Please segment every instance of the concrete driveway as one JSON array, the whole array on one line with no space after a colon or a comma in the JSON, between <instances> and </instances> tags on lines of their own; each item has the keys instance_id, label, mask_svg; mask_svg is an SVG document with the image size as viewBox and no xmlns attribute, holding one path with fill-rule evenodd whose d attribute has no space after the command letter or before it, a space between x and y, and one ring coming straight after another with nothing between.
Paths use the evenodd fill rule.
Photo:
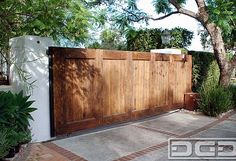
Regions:
<instances>
[{"instance_id":1,"label":"concrete driveway","mask_svg":"<svg viewBox=\"0 0 236 161\"><path fill-rule=\"evenodd\" d=\"M200 114L196 114L180 110L178 111L172 112L137 122L128 123L120 126L80 135L57 140L45 143L33 145L33 149L37 146L42 152L37 154L39 160L73 160L104 161L110 161L114 160L121 161L133 160L138 161L147 161L168 160L168 138L236 138L236 112L233 111L220 118L214 118L205 116ZM37 150L33 150L32 151L28 157L28 160L33 159L36 154Z\"/></svg>"}]
</instances>

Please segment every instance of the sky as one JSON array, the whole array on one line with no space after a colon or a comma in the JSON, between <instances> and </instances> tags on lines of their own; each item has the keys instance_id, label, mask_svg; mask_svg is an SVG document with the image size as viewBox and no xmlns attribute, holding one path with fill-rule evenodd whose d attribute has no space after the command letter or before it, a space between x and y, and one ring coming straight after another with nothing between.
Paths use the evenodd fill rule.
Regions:
<instances>
[{"instance_id":1,"label":"sky","mask_svg":"<svg viewBox=\"0 0 236 161\"><path fill-rule=\"evenodd\" d=\"M191 50L202 51L203 49L201 45L200 38L199 34L198 36L198 31L200 28L200 24L194 19L184 15L179 14L175 14L162 20L156 21L150 21L148 26L146 27L151 28L157 28L170 29L176 27L180 27L185 28L195 33L192 41L192 43L188 49ZM154 8L152 5L152 0L139 0L137 4L139 8L144 10L145 11L150 15L152 15L155 17L161 17L156 14L155 15ZM195 12L197 12L197 6L194 0L187 0L187 2L185 8L191 10Z\"/></svg>"}]
</instances>

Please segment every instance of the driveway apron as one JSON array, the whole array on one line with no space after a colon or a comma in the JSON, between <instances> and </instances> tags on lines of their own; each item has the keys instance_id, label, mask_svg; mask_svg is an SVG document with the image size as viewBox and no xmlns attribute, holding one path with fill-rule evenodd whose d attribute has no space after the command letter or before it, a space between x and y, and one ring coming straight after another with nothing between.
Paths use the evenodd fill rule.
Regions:
<instances>
[{"instance_id":1,"label":"driveway apron","mask_svg":"<svg viewBox=\"0 0 236 161\"><path fill-rule=\"evenodd\" d=\"M91 161L134 160L150 161L153 160L168 160L168 151L167 147L169 138L183 138L187 137L200 138L236 138L236 116L235 111L233 111L220 118L208 117L200 114L196 114L184 111L176 111L141 121L129 123L122 126L112 128L86 134L79 135L44 143L42 145L58 153L69 160L86 160Z\"/></svg>"}]
</instances>

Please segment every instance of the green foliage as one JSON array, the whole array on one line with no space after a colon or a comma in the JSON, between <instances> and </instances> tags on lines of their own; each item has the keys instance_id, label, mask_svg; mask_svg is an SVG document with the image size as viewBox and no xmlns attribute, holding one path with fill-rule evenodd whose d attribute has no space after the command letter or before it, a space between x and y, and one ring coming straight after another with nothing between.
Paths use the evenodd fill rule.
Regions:
<instances>
[{"instance_id":1,"label":"green foliage","mask_svg":"<svg viewBox=\"0 0 236 161\"><path fill-rule=\"evenodd\" d=\"M186 29L178 27L171 29L170 32L172 39L171 39L169 44L167 44L167 48L168 47L185 48L191 45L191 41L193 37L193 32L190 31Z\"/></svg>"},{"instance_id":2,"label":"green foliage","mask_svg":"<svg viewBox=\"0 0 236 161\"><path fill-rule=\"evenodd\" d=\"M205 52L189 51L189 54L192 55L193 62L192 73L193 71L192 81L193 85L192 90L196 92L199 91L205 78L207 77L207 73L209 69L210 64L215 60L213 53ZM217 81L216 83L218 83Z\"/></svg>"},{"instance_id":3,"label":"green foliage","mask_svg":"<svg viewBox=\"0 0 236 161\"><path fill-rule=\"evenodd\" d=\"M223 34L228 37L231 33L234 28L235 30L236 24L235 26L236 18L236 1L234 0L207 0L208 5L207 5L210 17L210 20L217 24L224 32Z\"/></svg>"},{"instance_id":4,"label":"green foliage","mask_svg":"<svg viewBox=\"0 0 236 161\"><path fill-rule=\"evenodd\" d=\"M200 9L200 5L198 5L198 12L189 10L189 7L185 5L187 1L185 0L152 0L153 6L157 14L165 14L158 17L153 17L152 15L148 15L144 10L138 8L136 4L136 0L122 0L118 1L112 0L91 0L92 4L107 5L107 11L111 21L113 21L115 25L117 25L123 28L132 26L136 22L141 24L144 22L148 25L149 20L160 20L167 17L172 14L181 13L191 17L195 17L195 15L202 15L195 19L200 22L203 26L203 27L210 23L213 23L222 30L221 36L223 37L224 42L223 42L226 49L231 49L235 46L236 36L236 0L205 0L201 1L206 5L206 12L200 14L199 12L203 10ZM206 43L211 44L211 40L206 39L208 35L209 31L207 31L201 34L202 44L205 45ZM206 18L209 20L201 20L201 16Z\"/></svg>"},{"instance_id":5,"label":"green foliage","mask_svg":"<svg viewBox=\"0 0 236 161\"><path fill-rule=\"evenodd\" d=\"M172 9L170 2L169 4L169 0L153 0L152 2L155 9L156 13L160 14L161 13L167 14L173 11L173 7ZM186 2L186 0L176 0L177 4L181 5L180 6L185 4Z\"/></svg>"},{"instance_id":6,"label":"green foliage","mask_svg":"<svg viewBox=\"0 0 236 161\"><path fill-rule=\"evenodd\" d=\"M216 87L218 84L219 79L220 75L220 71L218 65L216 61L212 61L212 62L209 66L209 68L207 72L207 74L204 81L202 88L206 89L210 89Z\"/></svg>"},{"instance_id":7,"label":"green foliage","mask_svg":"<svg viewBox=\"0 0 236 161\"><path fill-rule=\"evenodd\" d=\"M231 85L228 87L231 93L232 93L233 101L233 107L236 108L236 86L235 85Z\"/></svg>"},{"instance_id":8,"label":"green foliage","mask_svg":"<svg viewBox=\"0 0 236 161\"><path fill-rule=\"evenodd\" d=\"M127 35L126 33L127 45L127 49L129 50L136 51L134 50L141 51L150 51L150 49L155 49L167 47L184 48L188 47L191 43L191 41L193 37L193 32L187 30L182 28L177 27L170 30L170 33L172 37L169 44L164 45L162 42L161 37L163 30L159 29L150 29L136 30L132 29L128 30Z\"/></svg>"},{"instance_id":9,"label":"green foliage","mask_svg":"<svg viewBox=\"0 0 236 161\"><path fill-rule=\"evenodd\" d=\"M16 131L18 130L10 127L7 127L3 125L1 125L0 128L0 159L7 155L10 149L13 149L18 145L24 144L29 142L30 140L31 142L31 135L29 130L25 131Z\"/></svg>"},{"instance_id":10,"label":"green foliage","mask_svg":"<svg viewBox=\"0 0 236 161\"><path fill-rule=\"evenodd\" d=\"M98 18L92 16L92 15L84 5L82 0L75 1L71 0L66 1L64 0L5 0L0 2L0 56L2 60L9 66L14 63L15 59L10 56L9 51L9 39L14 37L28 35L44 36L48 37L53 38L54 41L63 46L72 46L79 45L85 41L88 37L88 32L91 25L95 26L98 25ZM28 82L24 76L26 72L22 73L18 76L22 77L24 82L31 85L32 82ZM21 72L23 70L17 69Z\"/></svg>"},{"instance_id":11,"label":"green foliage","mask_svg":"<svg viewBox=\"0 0 236 161\"><path fill-rule=\"evenodd\" d=\"M18 145L19 141L18 136L18 132L14 129L8 127L4 127L6 130L7 128L7 139L9 143L9 144L11 147L12 148L13 148Z\"/></svg>"},{"instance_id":12,"label":"green foliage","mask_svg":"<svg viewBox=\"0 0 236 161\"><path fill-rule=\"evenodd\" d=\"M160 48L162 44L161 43L161 30L159 29L155 29L137 30L131 29L127 32L126 36L127 42L127 49L133 51L150 51L150 49Z\"/></svg>"},{"instance_id":13,"label":"green foliage","mask_svg":"<svg viewBox=\"0 0 236 161\"><path fill-rule=\"evenodd\" d=\"M20 131L24 131L28 129L29 123L29 119L33 120L32 116L29 114L37 109L32 107L31 106L34 101L28 101L28 100L30 96L23 96L23 91L19 92L21 93L15 94L14 94L10 92L0 92L0 123L6 126L7 127L9 127L17 129Z\"/></svg>"},{"instance_id":14,"label":"green foliage","mask_svg":"<svg viewBox=\"0 0 236 161\"><path fill-rule=\"evenodd\" d=\"M122 34L121 31L120 31L116 29L104 29L101 34L100 37L100 39L101 43L100 43L96 41L94 43L86 45L88 46L88 48L102 49L119 50L126 50L126 48L125 39L124 39Z\"/></svg>"},{"instance_id":15,"label":"green foliage","mask_svg":"<svg viewBox=\"0 0 236 161\"><path fill-rule=\"evenodd\" d=\"M36 110L36 108L31 107L31 106L34 101L29 101L29 96L23 96L22 90L19 94L14 94L10 92L0 92L0 158L3 158L8 152L10 148L13 148L18 145L21 144L29 142L31 139L31 135L29 129L28 130L29 124L29 119L33 120L33 119L30 113Z\"/></svg>"},{"instance_id":16,"label":"green foliage","mask_svg":"<svg viewBox=\"0 0 236 161\"><path fill-rule=\"evenodd\" d=\"M155 11L158 13L166 13L164 14L171 12L172 10L168 1L169 0L153 0L153 4L155 8Z\"/></svg>"},{"instance_id":17,"label":"green foliage","mask_svg":"<svg viewBox=\"0 0 236 161\"><path fill-rule=\"evenodd\" d=\"M213 22L222 29L223 33L222 34L226 48L228 49L232 49L234 46L235 45L234 42L236 42L236 1L234 0L206 0L207 4L208 13L209 13L210 22ZM203 31L201 35L202 45L209 44L211 43L205 38L209 35L207 31Z\"/></svg>"},{"instance_id":18,"label":"green foliage","mask_svg":"<svg viewBox=\"0 0 236 161\"><path fill-rule=\"evenodd\" d=\"M101 44L100 43L96 41L96 42L91 43L93 44L88 44L87 48L98 49L102 49L103 48Z\"/></svg>"},{"instance_id":19,"label":"green foliage","mask_svg":"<svg viewBox=\"0 0 236 161\"><path fill-rule=\"evenodd\" d=\"M200 96L199 107L201 111L207 115L212 116L217 116L222 113L227 111L232 107L233 103L233 97L231 92L228 88L218 85L219 77L220 74L218 65L216 61L213 61L210 65L208 70L206 79L205 79L203 84L201 87L200 92L199 90Z\"/></svg>"},{"instance_id":20,"label":"green foliage","mask_svg":"<svg viewBox=\"0 0 236 161\"><path fill-rule=\"evenodd\" d=\"M1 127L0 132L0 161L5 156L7 155L9 150L11 147L11 146L8 139L8 130L4 128Z\"/></svg>"},{"instance_id":21,"label":"green foliage","mask_svg":"<svg viewBox=\"0 0 236 161\"><path fill-rule=\"evenodd\" d=\"M41 0L37 1L32 0L22 1L9 0L1 2L0 9L0 16L1 14L0 25L1 30L0 33L1 38L0 40L1 44L0 48L4 47L8 42L9 38L17 36L27 35L25 34L31 35L48 36L52 37L55 41L59 42L60 39L65 39L70 40L76 43L79 43L85 39L88 35L88 29L90 25L89 21L94 19L88 10L83 5L82 1L78 1L50 0L45 1Z\"/></svg>"},{"instance_id":22,"label":"green foliage","mask_svg":"<svg viewBox=\"0 0 236 161\"><path fill-rule=\"evenodd\" d=\"M199 103L199 107L201 111L207 115L212 116L217 116L222 113L228 111L232 106L232 94L227 88L220 86L216 86L216 87L209 89L210 88L205 89L203 88L200 94L201 99L200 99Z\"/></svg>"}]
</instances>

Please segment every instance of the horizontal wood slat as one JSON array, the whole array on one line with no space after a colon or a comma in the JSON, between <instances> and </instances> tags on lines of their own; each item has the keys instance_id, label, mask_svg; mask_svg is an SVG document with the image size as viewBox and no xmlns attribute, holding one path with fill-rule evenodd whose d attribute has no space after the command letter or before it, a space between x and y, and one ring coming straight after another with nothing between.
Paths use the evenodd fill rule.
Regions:
<instances>
[{"instance_id":1,"label":"horizontal wood slat","mask_svg":"<svg viewBox=\"0 0 236 161\"><path fill-rule=\"evenodd\" d=\"M51 74L52 72L52 109L54 121L53 125L55 130L54 133L56 135L67 134L74 131L98 127L99 126L122 122L137 119L142 117L154 115L181 107L184 103L184 93L191 92L192 64L192 57L188 55L170 55L156 54L144 52L115 51L111 50L90 49L62 48L53 47L49 48L52 60Z\"/></svg>"}]
</instances>

